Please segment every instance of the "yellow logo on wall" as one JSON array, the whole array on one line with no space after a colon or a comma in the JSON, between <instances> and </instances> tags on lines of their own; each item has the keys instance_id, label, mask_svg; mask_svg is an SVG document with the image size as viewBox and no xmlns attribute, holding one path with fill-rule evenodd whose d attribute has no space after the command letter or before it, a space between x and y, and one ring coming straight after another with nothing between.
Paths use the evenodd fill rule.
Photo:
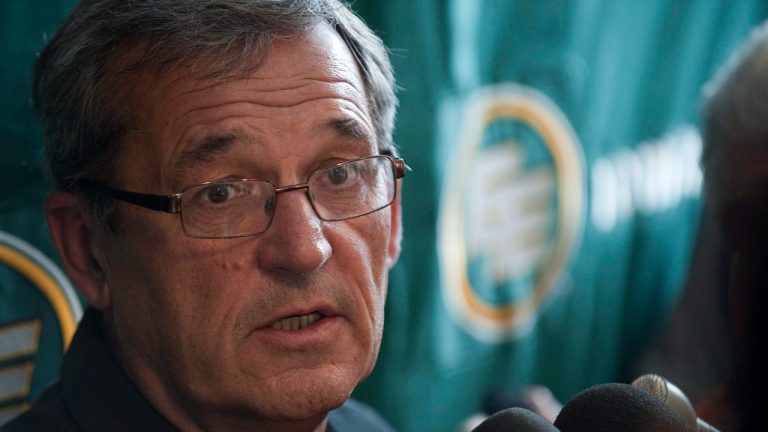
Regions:
<instances>
[{"instance_id":1,"label":"yellow logo on wall","mask_svg":"<svg viewBox=\"0 0 768 432\"><path fill-rule=\"evenodd\" d=\"M469 98L456 153L444 179L438 233L438 243L441 265L443 296L452 317L469 333L478 339L490 341L508 340L525 333L533 324L541 306L561 282L572 254L580 241L585 212L583 158L578 140L565 116L544 94L513 83L482 88Z\"/></svg>"},{"instance_id":2,"label":"yellow logo on wall","mask_svg":"<svg viewBox=\"0 0 768 432\"><path fill-rule=\"evenodd\" d=\"M82 307L72 286L59 267L33 246L19 238L6 232L0 231L0 265L21 277L26 282L19 284L11 283L7 286L0 286L4 295L3 313L0 317L0 426L28 408L34 381L40 378L49 378L52 371L51 362L57 365L61 358L43 358L38 354L44 333L61 336L60 346L66 349L74 334L77 323L82 315ZM55 318L53 325L57 328L43 328L42 310L52 310ZM48 379L40 379L39 388L47 383ZM35 294L30 297L25 290L32 290ZM43 303L33 299L42 298Z\"/></svg>"},{"instance_id":3,"label":"yellow logo on wall","mask_svg":"<svg viewBox=\"0 0 768 432\"><path fill-rule=\"evenodd\" d=\"M82 307L74 289L59 267L33 246L17 237L6 232L0 231L0 263L9 267L19 273L27 279L41 292L51 305L58 319L61 330L63 346L67 347L75 331L77 323L82 315Z\"/></svg>"}]
</instances>

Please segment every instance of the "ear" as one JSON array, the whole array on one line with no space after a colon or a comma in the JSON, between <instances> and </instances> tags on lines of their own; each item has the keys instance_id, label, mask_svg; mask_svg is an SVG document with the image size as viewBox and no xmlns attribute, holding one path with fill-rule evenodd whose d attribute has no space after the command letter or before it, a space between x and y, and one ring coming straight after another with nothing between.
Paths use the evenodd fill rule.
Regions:
<instances>
[{"instance_id":1,"label":"ear","mask_svg":"<svg viewBox=\"0 0 768 432\"><path fill-rule=\"evenodd\" d=\"M395 265L399 258L401 249L402 231L401 201L402 189L402 180L398 180L396 184L396 191L395 198L390 207L391 220L390 227L390 236L388 248L388 265L390 269Z\"/></svg>"},{"instance_id":2,"label":"ear","mask_svg":"<svg viewBox=\"0 0 768 432\"><path fill-rule=\"evenodd\" d=\"M46 201L45 210L49 231L62 262L66 272L74 284L89 303L100 310L108 308L111 302L110 294L105 275L105 261L99 243L99 232L100 228L94 219L88 204L85 199L76 194L58 191L51 194Z\"/></svg>"}]
</instances>

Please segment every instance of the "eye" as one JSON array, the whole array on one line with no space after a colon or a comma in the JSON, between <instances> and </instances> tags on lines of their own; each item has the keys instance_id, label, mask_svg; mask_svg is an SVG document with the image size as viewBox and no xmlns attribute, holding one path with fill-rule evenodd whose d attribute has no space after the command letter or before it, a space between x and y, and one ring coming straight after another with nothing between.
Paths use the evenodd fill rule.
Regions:
<instances>
[{"instance_id":1,"label":"eye","mask_svg":"<svg viewBox=\"0 0 768 432\"><path fill-rule=\"evenodd\" d=\"M218 184L207 188L206 193L206 197L211 203L218 204L226 202L230 195L230 191L231 185L227 184Z\"/></svg>"},{"instance_id":2,"label":"eye","mask_svg":"<svg viewBox=\"0 0 768 432\"><path fill-rule=\"evenodd\" d=\"M347 180L348 176L348 166L338 166L334 167L328 171L328 178L330 182L336 185L342 184Z\"/></svg>"}]
</instances>

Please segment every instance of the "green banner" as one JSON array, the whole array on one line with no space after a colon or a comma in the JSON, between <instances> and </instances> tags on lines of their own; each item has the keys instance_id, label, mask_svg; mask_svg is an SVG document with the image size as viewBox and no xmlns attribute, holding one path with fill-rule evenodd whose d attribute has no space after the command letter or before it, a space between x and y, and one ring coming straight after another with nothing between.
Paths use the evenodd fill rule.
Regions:
<instances>
[{"instance_id":1,"label":"green banner","mask_svg":"<svg viewBox=\"0 0 768 432\"><path fill-rule=\"evenodd\" d=\"M451 431L481 407L483 397L492 389L513 389L526 384L545 384L563 401L593 383L630 380L633 362L665 319L680 293L697 227L701 182L698 160L701 149L697 112L701 87L732 50L767 13L765 2L752 0L738 2L665 0L628 1L420 0L357 0L352 5L388 43L401 89L396 139L412 171L404 181L404 239L402 259L392 272L384 342L376 371L354 394L377 407L399 431ZM79 304L57 265L45 226L41 205L48 188L41 167L41 138L30 104L31 73L36 53L75 1L69 0L40 2L0 1L3 103L0 108L0 265L0 342L0 372L11 385L0 389L0 423L24 407L53 379Z\"/></svg>"},{"instance_id":2,"label":"green banner","mask_svg":"<svg viewBox=\"0 0 768 432\"><path fill-rule=\"evenodd\" d=\"M698 107L702 86L755 24L766 16L765 2L673 1L626 1L394 0L385 2L358 0L354 6L389 45L401 89L396 138L412 171L404 184L404 239L402 260L392 275L381 359L373 375L355 394L378 408L399 430L451 430L481 407L484 396L496 389L515 389L527 384L545 384L563 401L592 384L631 380L632 367L677 300L685 278L699 218L701 185Z\"/></svg>"},{"instance_id":3,"label":"green banner","mask_svg":"<svg viewBox=\"0 0 768 432\"><path fill-rule=\"evenodd\" d=\"M48 236L43 214L43 202L48 190L41 163L42 140L31 102L31 86L34 63L37 53L73 4L72 0L37 2L12 0L0 2L0 51L5 64L0 70L0 90L3 102L0 106L0 243L0 425L28 407L30 402L58 377L61 356L73 333L82 311L79 298L57 263L54 251Z\"/></svg>"}]
</instances>

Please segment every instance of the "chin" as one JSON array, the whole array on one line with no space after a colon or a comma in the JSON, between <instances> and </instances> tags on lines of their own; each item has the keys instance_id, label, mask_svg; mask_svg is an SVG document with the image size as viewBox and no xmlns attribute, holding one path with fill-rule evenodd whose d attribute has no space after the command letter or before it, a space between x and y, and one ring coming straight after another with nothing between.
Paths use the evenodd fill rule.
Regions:
<instances>
[{"instance_id":1,"label":"chin","mask_svg":"<svg viewBox=\"0 0 768 432\"><path fill-rule=\"evenodd\" d=\"M277 420L305 420L325 416L330 411L339 407L348 399L355 387L362 378L358 371L345 373L334 365L327 365L328 370L314 370L294 371L286 376L275 377L269 386L260 388L259 394L253 394L257 400L252 400L250 406L263 416Z\"/></svg>"}]
</instances>

